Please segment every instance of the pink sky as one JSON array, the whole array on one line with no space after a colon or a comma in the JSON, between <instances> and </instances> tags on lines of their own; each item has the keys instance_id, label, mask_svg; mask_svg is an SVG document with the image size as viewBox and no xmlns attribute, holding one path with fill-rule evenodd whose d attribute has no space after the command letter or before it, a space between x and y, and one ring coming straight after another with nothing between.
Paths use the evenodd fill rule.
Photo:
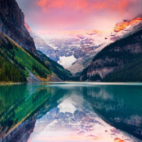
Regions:
<instances>
[{"instance_id":1,"label":"pink sky","mask_svg":"<svg viewBox=\"0 0 142 142\"><path fill-rule=\"evenodd\" d=\"M140 14L142 14L142 0L17 0L18 3L25 15L25 19L28 24L32 29L34 31L41 33L68 31L72 31L93 30L108 30L113 28L116 23L123 20L124 19L131 19Z\"/></svg>"}]
</instances>

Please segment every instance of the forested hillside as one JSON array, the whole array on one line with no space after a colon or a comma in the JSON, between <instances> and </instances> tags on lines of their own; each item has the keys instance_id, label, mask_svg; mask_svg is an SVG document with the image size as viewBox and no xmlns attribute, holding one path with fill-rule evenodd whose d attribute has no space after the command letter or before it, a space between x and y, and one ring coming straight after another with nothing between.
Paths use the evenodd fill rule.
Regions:
<instances>
[{"instance_id":1,"label":"forested hillside","mask_svg":"<svg viewBox=\"0 0 142 142\"><path fill-rule=\"evenodd\" d=\"M111 73L104 78L103 81L106 82L142 82L142 54L140 54L135 57L128 63L123 66L118 70L117 70L112 73Z\"/></svg>"},{"instance_id":2,"label":"forested hillside","mask_svg":"<svg viewBox=\"0 0 142 142\"><path fill-rule=\"evenodd\" d=\"M46 65L37 57L31 53L28 52L17 44L11 39L5 35L1 34L0 37L0 62L0 81L3 82L11 81L14 82L26 82L32 72L33 76L37 77L37 82L39 79L39 82L41 78L44 78L48 80L48 76L52 75L51 74L51 71L49 70L47 65ZM30 74L29 73L30 71Z\"/></svg>"},{"instance_id":3,"label":"forested hillside","mask_svg":"<svg viewBox=\"0 0 142 142\"><path fill-rule=\"evenodd\" d=\"M99 53L94 58L92 62L89 66L89 67L84 70L81 75L80 80L85 81L98 81L117 82L141 82L142 80L142 26L140 23L139 27L136 32L133 33L111 44L106 47Z\"/></svg>"},{"instance_id":4,"label":"forested hillside","mask_svg":"<svg viewBox=\"0 0 142 142\"><path fill-rule=\"evenodd\" d=\"M1 56L0 54L0 81L3 82L7 82L11 81L16 82L26 82L26 77L23 70L19 68L18 67L18 66L11 64L2 57Z\"/></svg>"}]
</instances>

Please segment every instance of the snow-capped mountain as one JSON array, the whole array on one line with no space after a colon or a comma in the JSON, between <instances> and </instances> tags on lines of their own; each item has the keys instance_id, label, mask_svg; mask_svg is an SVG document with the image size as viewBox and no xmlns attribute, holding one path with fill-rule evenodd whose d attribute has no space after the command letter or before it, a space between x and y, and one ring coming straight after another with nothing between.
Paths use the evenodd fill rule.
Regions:
<instances>
[{"instance_id":1,"label":"snow-capped mountain","mask_svg":"<svg viewBox=\"0 0 142 142\"><path fill-rule=\"evenodd\" d=\"M105 47L111 43L121 38L130 34L137 29L138 25L142 23L142 18L136 18L132 20L124 20L121 22L117 23L112 31L106 31L108 32L95 30L93 31L86 31L79 33L69 33L62 36L58 35L54 36L42 36L42 38L36 34L30 31L31 35L34 39L36 47L50 58L62 65L65 68L69 70L74 74L80 72L89 65L95 55Z\"/></svg>"},{"instance_id":2,"label":"snow-capped mountain","mask_svg":"<svg viewBox=\"0 0 142 142\"><path fill-rule=\"evenodd\" d=\"M73 73L81 72L87 65L88 64L83 65L83 61L85 61L85 63L88 59L90 62L90 57L92 57L98 52L98 48L102 46L105 42L109 41L110 43L109 39L105 38L107 35L107 33L96 31L92 31L90 32L85 33L82 35L78 34L65 36L60 38L45 38L46 43L54 48L59 58L59 60L55 60L60 64L62 65L67 69L68 69ZM79 67L78 65L78 61L80 65ZM81 59L81 63L80 61ZM89 61L88 63L90 63ZM77 68L76 66L77 64Z\"/></svg>"},{"instance_id":3,"label":"snow-capped mountain","mask_svg":"<svg viewBox=\"0 0 142 142\"><path fill-rule=\"evenodd\" d=\"M30 32L35 42L35 44L38 50L42 51L45 54L50 58L62 65L64 66L64 68L68 69L73 73L81 72L90 62L96 53L102 49L102 45L107 42L108 43L110 43L110 39L106 38L108 35L108 33L106 32L94 31L90 31L82 34L79 33L71 35L72 34L56 37L51 37L45 38L47 37L42 38L33 32Z\"/></svg>"}]
</instances>

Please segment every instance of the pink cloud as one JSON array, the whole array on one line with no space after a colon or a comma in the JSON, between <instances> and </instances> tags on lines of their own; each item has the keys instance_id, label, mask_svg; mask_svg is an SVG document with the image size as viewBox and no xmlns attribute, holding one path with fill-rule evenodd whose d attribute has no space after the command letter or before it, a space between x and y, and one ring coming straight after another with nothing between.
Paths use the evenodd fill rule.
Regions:
<instances>
[{"instance_id":1,"label":"pink cloud","mask_svg":"<svg viewBox=\"0 0 142 142\"><path fill-rule=\"evenodd\" d=\"M50 8L60 8L66 5L68 3L64 0L59 0L61 1L57 0L51 0L53 1L49 0L40 0L37 2L37 6L38 5L44 10L46 10Z\"/></svg>"},{"instance_id":2,"label":"pink cloud","mask_svg":"<svg viewBox=\"0 0 142 142\"><path fill-rule=\"evenodd\" d=\"M113 29L115 24L118 22L123 21L121 20L126 19L130 20L136 16L141 13L142 4L142 0L17 0L25 15L26 22L29 24L33 31L44 31L48 32L55 31L63 31L92 30L96 29L97 30L104 30Z\"/></svg>"},{"instance_id":3,"label":"pink cloud","mask_svg":"<svg viewBox=\"0 0 142 142\"><path fill-rule=\"evenodd\" d=\"M53 8L60 9L65 7L68 8L72 8L73 10L77 10L81 9L85 11L96 9L94 10L101 10L105 9L110 11L114 11L118 10L123 11L127 8L130 6L128 5L137 4L137 1L135 0L94 0L96 1L92 0L39 0L37 3L37 5L41 7L44 12L50 10L48 9Z\"/></svg>"}]
</instances>

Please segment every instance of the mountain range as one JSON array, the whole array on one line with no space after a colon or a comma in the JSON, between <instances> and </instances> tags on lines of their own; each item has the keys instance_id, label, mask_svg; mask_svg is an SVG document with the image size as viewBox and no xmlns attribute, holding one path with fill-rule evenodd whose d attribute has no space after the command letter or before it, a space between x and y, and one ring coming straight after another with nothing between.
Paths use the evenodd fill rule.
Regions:
<instances>
[{"instance_id":1,"label":"mountain range","mask_svg":"<svg viewBox=\"0 0 142 142\"><path fill-rule=\"evenodd\" d=\"M15 0L0 0L0 68L0 82L29 82L52 81L87 81L126 82L142 81L141 75L141 70L142 62L141 58L142 52L142 16L139 16L131 20L124 20L121 22L117 23L111 31L100 31L96 30L79 32L75 32L64 34L61 36L47 36L39 35L33 31L31 29L25 22L24 15L22 11Z\"/></svg>"},{"instance_id":2,"label":"mountain range","mask_svg":"<svg viewBox=\"0 0 142 142\"><path fill-rule=\"evenodd\" d=\"M111 31L96 31L98 30L90 31L86 31L82 33L70 33L63 36L49 36L47 37L45 36L42 38L35 33L31 31L32 30L28 27L26 28L30 29L29 31L35 42L36 48L47 55L47 56L63 66L67 69L73 74L76 74L82 72L82 70L89 66L94 56L104 48L108 45L132 33L137 29L137 25L141 24L142 18L138 17L131 20L124 20L121 22L117 23Z\"/></svg>"}]
</instances>

